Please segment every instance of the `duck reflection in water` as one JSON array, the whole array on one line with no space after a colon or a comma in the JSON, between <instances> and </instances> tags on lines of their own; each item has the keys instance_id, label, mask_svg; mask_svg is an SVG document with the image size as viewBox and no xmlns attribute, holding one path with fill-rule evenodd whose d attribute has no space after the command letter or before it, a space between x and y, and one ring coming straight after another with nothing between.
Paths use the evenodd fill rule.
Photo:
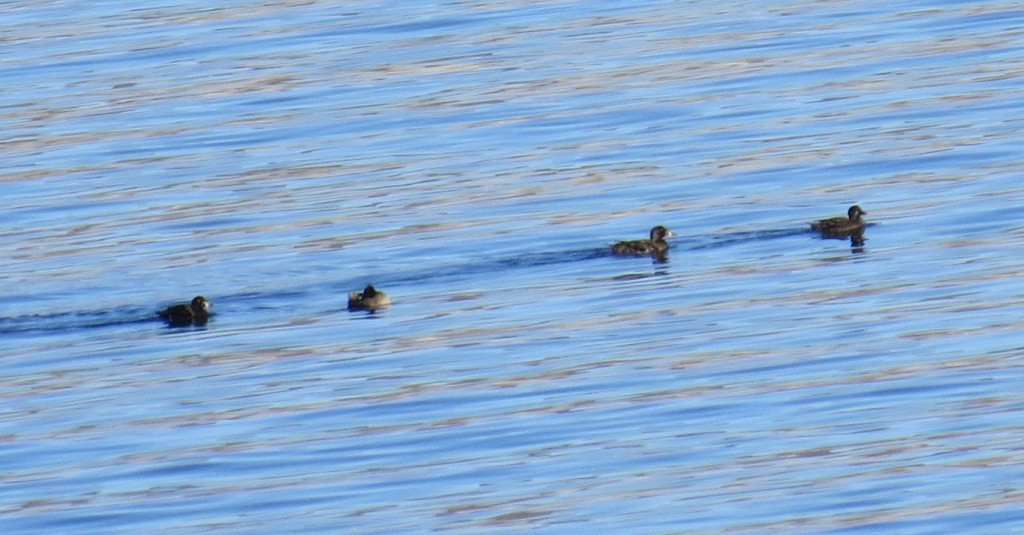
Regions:
<instances>
[{"instance_id":1,"label":"duck reflection in water","mask_svg":"<svg viewBox=\"0 0 1024 535\"><path fill-rule=\"evenodd\" d=\"M850 236L851 251L856 253L860 253L864 251L864 246L866 239L864 236L864 229L862 228L851 233Z\"/></svg>"}]
</instances>

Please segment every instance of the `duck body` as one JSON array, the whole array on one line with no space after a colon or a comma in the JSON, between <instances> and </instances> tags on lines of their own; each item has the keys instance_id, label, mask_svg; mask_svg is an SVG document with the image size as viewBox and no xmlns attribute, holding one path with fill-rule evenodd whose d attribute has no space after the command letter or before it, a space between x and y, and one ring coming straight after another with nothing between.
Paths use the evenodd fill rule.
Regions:
<instances>
[{"instance_id":1,"label":"duck body","mask_svg":"<svg viewBox=\"0 0 1024 535\"><path fill-rule=\"evenodd\" d=\"M368 285L362 292L350 292L348 299L348 310L374 310L388 306L392 303L391 298L385 293L376 289L372 285Z\"/></svg>"},{"instance_id":2,"label":"duck body","mask_svg":"<svg viewBox=\"0 0 1024 535\"><path fill-rule=\"evenodd\" d=\"M201 326L206 324L209 318L209 309L213 304L201 296L197 296L189 303L184 303L171 306L157 313L160 318L167 322L169 326L176 327L196 325Z\"/></svg>"},{"instance_id":3,"label":"duck body","mask_svg":"<svg viewBox=\"0 0 1024 535\"><path fill-rule=\"evenodd\" d=\"M614 244L610 247L616 255L631 256L664 255L670 247L665 238L674 236L676 235L663 226L659 225L651 229L650 235L650 239L646 239L627 241L621 241Z\"/></svg>"},{"instance_id":4,"label":"duck body","mask_svg":"<svg viewBox=\"0 0 1024 535\"><path fill-rule=\"evenodd\" d=\"M817 222L811 224L812 230L820 232L825 237L846 237L852 234L862 231L867 224L860 216L868 214L855 204L849 208L847 217L838 217L823 219Z\"/></svg>"}]
</instances>

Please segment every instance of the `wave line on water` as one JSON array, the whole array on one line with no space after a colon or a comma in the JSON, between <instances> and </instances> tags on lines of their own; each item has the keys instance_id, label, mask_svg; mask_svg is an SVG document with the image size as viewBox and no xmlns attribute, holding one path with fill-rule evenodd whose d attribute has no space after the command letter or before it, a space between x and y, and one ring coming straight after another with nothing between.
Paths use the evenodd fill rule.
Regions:
<instances>
[{"instance_id":1,"label":"wave line on water","mask_svg":"<svg viewBox=\"0 0 1024 535\"><path fill-rule=\"evenodd\" d=\"M707 243L684 246L683 250L701 250L712 249L732 245L763 241L767 240L784 238L813 233L810 229L790 229L778 229L754 231L745 231L735 232L714 236Z\"/></svg>"},{"instance_id":2,"label":"wave line on water","mask_svg":"<svg viewBox=\"0 0 1024 535\"><path fill-rule=\"evenodd\" d=\"M78 311L47 314L33 314L10 317L0 317L0 334L9 334L110 327L135 323L160 322L155 310L151 311L140 307L131 307L113 310L94 312L82 312Z\"/></svg>"},{"instance_id":3,"label":"wave line on water","mask_svg":"<svg viewBox=\"0 0 1024 535\"><path fill-rule=\"evenodd\" d=\"M393 273L382 273L374 277L383 284L391 285L463 277L509 269L530 268L585 261L616 256L610 247L591 247L567 251L530 252L510 257L486 259L469 263ZM112 327L140 323L155 323L160 321L155 309L139 306L130 306L101 311L73 311L48 314L33 314L10 317L0 317L0 334L31 333L42 333L55 331ZM805 229L775 229L771 230L735 232L705 238L702 243L688 242L685 237L676 240L674 251L703 250L760 241L790 237L810 233ZM329 282L305 287L272 289L274 298L279 300L284 297L303 298L317 294L326 288L354 288L360 284L361 278ZM237 304L263 302L268 293L247 291L242 293L221 295L218 298Z\"/></svg>"}]
</instances>

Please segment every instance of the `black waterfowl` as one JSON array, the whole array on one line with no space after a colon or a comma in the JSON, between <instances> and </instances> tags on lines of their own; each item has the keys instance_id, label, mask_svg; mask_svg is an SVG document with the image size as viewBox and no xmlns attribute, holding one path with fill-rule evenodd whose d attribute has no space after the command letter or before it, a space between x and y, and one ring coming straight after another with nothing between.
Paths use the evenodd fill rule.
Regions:
<instances>
[{"instance_id":1,"label":"black waterfowl","mask_svg":"<svg viewBox=\"0 0 1024 535\"><path fill-rule=\"evenodd\" d=\"M354 291L349 293L348 306L348 310L374 310L388 306L392 302L389 296L385 293L374 288L374 285L369 285L361 292Z\"/></svg>"},{"instance_id":2,"label":"black waterfowl","mask_svg":"<svg viewBox=\"0 0 1024 535\"><path fill-rule=\"evenodd\" d=\"M617 242L611 246L614 253L618 255L664 255L670 247L665 238L675 236L675 234L663 226L658 225L652 228L650 232L650 239L626 241Z\"/></svg>"},{"instance_id":3,"label":"black waterfowl","mask_svg":"<svg viewBox=\"0 0 1024 535\"><path fill-rule=\"evenodd\" d=\"M815 223L811 223L812 230L820 232L824 237L846 237L863 230L867 223L860 216L868 214L855 204L849 208L847 217L836 217L821 220Z\"/></svg>"},{"instance_id":4,"label":"black waterfowl","mask_svg":"<svg viewBox=\"0 0 1024 535\"><path fill-rule=\"evenodd\" d=\"M190 303L185 303L174 305L162 311L158 312L159 317L167 322L172 327L196 325L200 326L206 324L209 318L209 309L213 304L202 296L195 296Z\"/></svg>"}]
</instances>

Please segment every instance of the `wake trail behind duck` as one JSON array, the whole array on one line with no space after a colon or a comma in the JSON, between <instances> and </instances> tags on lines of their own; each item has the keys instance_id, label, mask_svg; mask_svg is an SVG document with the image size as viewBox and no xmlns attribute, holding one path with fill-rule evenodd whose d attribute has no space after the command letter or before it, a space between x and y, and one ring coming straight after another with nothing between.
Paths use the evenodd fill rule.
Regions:
<instances>
[{"instance_id":1,"label":"wake trail behind duck","mask_svg":"<svg viewBox=\"0 0 1024 535\"><path fill-rule=\"evenodd\" d=\"M713 236L705 243L696 243L681 247L680 248L686 250L699 250L710 249L743 244L790 237L807 234L811 230L802 228L792 228L788 229L778 229L754 231L746 231L727 233Z\"/></svg>"},{"instance_id":2,"label":"wake trail behind duck","mask_svg":"<svg viewBox=\"0 0 1024 535\"><path fill-rule=\"evenodd\" d=\"M524 269L616 257L610 246L561 251L535 252L506 257L488 258L468 263L393 272L382 271L371 278L383 287L417 283L434 280L459 280L503 270ZM10 317L0 317L0 334L37 333L111 327L140 323L161 322L154 309L138 306L130 306L97 312L63 312L47 314L33 314ZM355 288L366 284L368 277L328 281L311 286L287 288L274 288L259 292L246 292L219 296L214 299L232 303L234 308L287 309L293 301L301 301L313 296L337 292L340 299L347 294L346 288ZM790 229L734 232L700 238L677 237L668 255L682 251L711 249L807 234L808 229Z\"/></svg>"}]
</instances>

